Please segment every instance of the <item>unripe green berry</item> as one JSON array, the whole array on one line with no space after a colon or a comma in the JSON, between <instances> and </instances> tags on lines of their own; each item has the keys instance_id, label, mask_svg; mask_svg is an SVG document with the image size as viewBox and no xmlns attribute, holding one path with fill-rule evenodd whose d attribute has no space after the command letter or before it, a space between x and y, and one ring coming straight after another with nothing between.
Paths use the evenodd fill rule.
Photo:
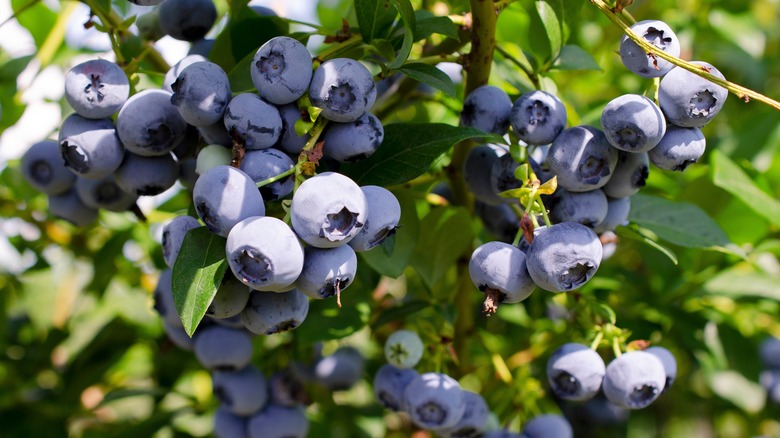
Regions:
<instances>
[{"instance_id":1,"label":"unripe green berry","mask_svg":"<svg viewBox=\"0 0 780 438\"><path fill-rule=\"evenodd\" d=\"M424 346L418 334L409 330L398 330L391 335L387 340L384 347L385 355L387 360L390 364L399 368L411 368L417 365L421 358L423 353Z\"/></svg>"}]
</instances>

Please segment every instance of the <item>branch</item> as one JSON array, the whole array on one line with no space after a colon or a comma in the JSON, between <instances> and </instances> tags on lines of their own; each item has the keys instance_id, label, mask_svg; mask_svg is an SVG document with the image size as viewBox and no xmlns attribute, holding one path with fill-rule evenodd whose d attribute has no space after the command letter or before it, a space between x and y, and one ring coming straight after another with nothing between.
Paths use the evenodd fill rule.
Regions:
<instances>
[{"instance_id":1,"label":"branch","mask_svg":"<svg viewBox=\"0 0 780 438\"><path fill-rule=\"evenodd\" d=\"M632 31L627 23L614 13L608 5L602 0L589 0L595 6L614 23L623 30L626 35L648 53L665 60L675 65L723 87L744 101L756 100L764 103L772 107L777 110L780 110L780 102L774 100L762 94L750 89L715 76L698 65L687 62L677 57L670 55L654 46Z\"/></svg>"}]
</instances>

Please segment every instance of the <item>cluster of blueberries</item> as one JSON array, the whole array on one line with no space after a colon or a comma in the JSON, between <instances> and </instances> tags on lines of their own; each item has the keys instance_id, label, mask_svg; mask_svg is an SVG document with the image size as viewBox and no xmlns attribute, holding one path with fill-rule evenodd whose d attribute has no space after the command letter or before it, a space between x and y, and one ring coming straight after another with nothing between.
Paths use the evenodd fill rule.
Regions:
<instances>
[{"instance_id":1,"label":"cluster of blueberries","mask_svg":"<svg viewBox=\"0 0 780 438\"><path fill-rule=\"evenodd\" d=\"M213 392L221 404L215 415L214 432L218 438L276 438L307 437L310 425L304 409L308 400L306 384L316 384L330 391L350 389L364 375L365 359L357 349L345 345L326 357L317 351L313 362L308 365L295 363L267 377L251 363L253 356L253 337L258 334L250 330L251 324L242 322L242 316L251 313L243 309L252 304L250 296L264 295L273 298L284 294L254 293L231 275L227 276L207 311L207 315L192 338L187 335L175 307L171 285L171 269L163 271L154 294L155 308L163 319L165 331L171 343L186 351L193 351L198 361L212 372ZM290 317L279 313L279 308L262 310L265 315L275 312L281 328L292 323L281 320ZM255 306L255 311L263 307Z\"/></svg>"},{"instance_id":2,"label":"cluster of blueberries","mask_svg":"<svg viewBox=\"0 0 780 438\"><path fill-rule=\"evenodd\" d=\"M658 346L626 352L617 357L606 366L603 360L596 351L583 344L567 343L558 348L547 361L547 378L553 393L560 399L580 402L593 399L601 390L611 404L624 409L641 409L648 406L673 384L677 373L676 360L669 350Z\"/></svg>"},{"instance_id":3,"label":"cluster of blueberries","mask_svg":"<svg viewBox=\"0 0 780 438\"><path fill-rule=\"evenodd\" d=\"M601 129L585 125L566 128L567 109L555 95L539 90L523 94L513 103L502 89L487 85L475 89L465 100L461 117L463 125L500 135L507 134L510 126L523 147L528 147L528 163L542 184L555 176L558 185L553 195L542 197L554 225L538 227L515 246L504 242L513 242L520 228L513 204L523 207L517 198L502 197L500 193L521 187L524 182L515 177L518 163L505 147L497 145L481 145L472 149L464 162L463 175L477 202L477 209L487 230L502 240L485 243L474 251L469 268L473 283L494 303L516 303L528 297L536 286L552 292L570 291L583 285L590 279L609 250L601 241L612 244L615 227L627 224L631 196L644 186L651 162L661 169L681 171L704 154L705 141L700 129L720 111L728 93L726 89L646 52L626 35L620 45L621 58L627 68L645 78L662 77L658 89L658 105L646 96L627 94L608 102L601 113ZM665 23L653 20L637 22L631 29L659 49L678 57L680 51L678 39ZM722 78L721 74L708 63L696 63L711 73Z\"/></svg>"},{"instance_id":4,"label":"cluster of blueberries","mask_svg":"<svg viewBox=\"0 0 780 438\"><path fill-rule=\"evenodd\" d=\"M489 408L482 396L474 392L463 389L456 380L444 373L430 372L420 374L414 368L419 362L423 354L424 346L418 334L409 330L398 330L389 336L384 346L385 357L389 363L382 365L375 375L373 383L375 396L384 407L392 411L405 414L415 426L430 431L443 438L571 438L573 434L570 424L561 415L541 415L528 422L524 427L522 434L495 427Z\"/></svg>"},{"instance_id":5,"label":"cluster of blueberries","mask_svg":"<svg viewBox=\"0 0 780 438\"><path fill-rule=\"evenodd\" d=\"M760 382L767 392L769 400L773 403L780 404L780 339L773 337L767 337L760 345L759 351L761 362L765 368L760 375Z\"/></svg>"}]
</instances>

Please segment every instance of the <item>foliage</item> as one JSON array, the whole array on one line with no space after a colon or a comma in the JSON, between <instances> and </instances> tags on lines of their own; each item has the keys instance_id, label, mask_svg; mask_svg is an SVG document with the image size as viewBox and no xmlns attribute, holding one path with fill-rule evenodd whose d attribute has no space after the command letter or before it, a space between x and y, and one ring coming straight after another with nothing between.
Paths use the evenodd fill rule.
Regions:
<instances>
[{"instance_id":1,"label":"foliage","mask_svg":"<svg viewBox=\"0 0 780 438\"><path fill-rule=\"evenodd\" d=\"M648 410L633 412L628 422L616 429L594 431L594 436L780 436L779 407L763 403L767 395L758 382L757 344L768 334L780 335L780 263L780 205L780 112L758 102L731 97L716 121L704 128L708 146L704 159L681 174L652 170L647 187L634 199L630 226L618 228L619 247L590 283L574 293L553 295L539 289L521 304L502 306L492 318L481 314L481 295L471 284L463 265L473 247L492 238L475 215L458 175L464 149L475 141L504 141L457 124L463 98L474 80L496 85L514 97L537 87L557 94L567 106L570 125L597 124L604 104L620 94L652 91L653 84L626 71L615 52L623 32L590 2L561 0L498 0L494 59L471 59L470 4L464 0L333 0L317 2L319 25L294 27L296 38L329 37L318 53L319 60L345 56L365 60L376 76L396 80L395 92L382 95L372 110L386 125L386 140L375 156L342 169L360 183L390 186L403 205L402 226L392 243L359 256L358 276L338 309L332 301L312 301L308 319L294 333L255 338L255 364L268 373L310 356L316 341L328 352L343 344L356 345L369 357L366 379L346 394L312 389L312 436L407 436L411 428L392 421L373 399L369 379L383 362L381 346L389 334L402 327L420 332L427 349L419 369L448 371L467 388L482 393L502 424L515 428L537 414L561 410L547 392L543 366L554 347L569 341L591 343L596 335L615 329L620 342L641 339L670 348L680 365L678 383ZM130 213L101 213L99 225L83 230L46 216L46 199L25 183L14 161L0 172L0 224L14 250L33 262L19 270L0 271L0 355L0 418L4 436L206 436L216 404L208 376L191 354L177 350L165 337L160 320L151 307L151 294L163 263L158 236L161 222L192 207L186 189L144 212L150 221L140 222ZM632 3L619 17L663 19L682 37L685 59L709 61L731 81L772 96L780 96L780 30L776 0L657 1ZM33 35L37 55L15 58L0 51L0 130L16 124L26 108L17 79L24 69L66 68L75 54L100 55L64 44L64 24L74 9L71 2L11 1L19 22ZM217 33L213 60L229 73L234 92L252 89L247 73L253 52L271 36L288 33L294 22L250 14L244 1L218 0L218 11L230 19ZM136 90L159 85L168 66L151 44L133 33L126 0L83 0L95 15L83 18L111 35L117 55ZM201 276L204 287L176 290L178 296L215 289L211 280L227 269L212 252L178 262L173 276ZM182 309L189 330L194 330L211 296ZM435 65L442 61L462 63L471 77L454 81ZM430 190L449 178L456 201L451 205ZM203 248L219 238L192 235L184 245ZM603 357L611 357L611 342L600 347Z\"/></svg>"}]
</instances>

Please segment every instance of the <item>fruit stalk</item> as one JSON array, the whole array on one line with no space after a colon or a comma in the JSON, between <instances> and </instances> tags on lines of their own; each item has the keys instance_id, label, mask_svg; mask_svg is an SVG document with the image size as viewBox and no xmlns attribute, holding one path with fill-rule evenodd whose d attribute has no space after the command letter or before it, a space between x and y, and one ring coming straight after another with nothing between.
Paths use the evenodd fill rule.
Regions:
<instances>
[{"instance_id":1,"label":"fruit stalk","mask_svg":"<svg viewBox=\"0 0 780 438\"><path fill-rule=\"evenodd\" d=\"M775 109L780 111L780 102L755 91L723 79L711 74L700 66L683 60L658 49L631 30L628 24L615 14L607 4L602 0L591 0L591 3L595 6L611 21L621 28L626 35L648 53L652 53L653 56L663 59L677 66L725 88L736 95L745 102L752 100L756 100L766 104Z\"/></svg>"}]
</instances>

